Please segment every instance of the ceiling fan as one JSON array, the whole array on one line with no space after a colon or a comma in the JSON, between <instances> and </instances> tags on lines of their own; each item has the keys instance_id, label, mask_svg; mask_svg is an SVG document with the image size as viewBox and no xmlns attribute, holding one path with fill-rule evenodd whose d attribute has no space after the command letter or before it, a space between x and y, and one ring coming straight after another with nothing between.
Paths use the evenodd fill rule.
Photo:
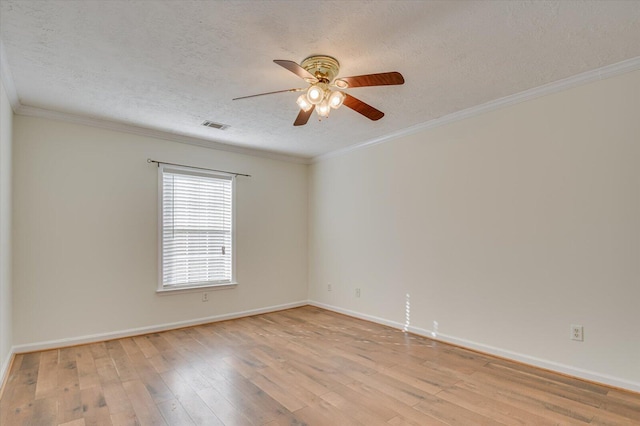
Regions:
<instances>
[{"instance_id":1,"label":"ceiling fan","mask_svg":"<svg viewBox=\"0 0 640 426\"><path fill-rule=\"evenodd\" d=\"M338 74L340 65L335 58L324 55L314 55L303 60L301 64L287 60L274 60L274 62L305 80L310 85L307 87L290 89L263 93L235 98L233 100L243 99L272 94L288 92L305 92L298 97L296 102L301 109L295 121L294 126L306 125L314 109L318 115L320 119L328 117L331 109L337 109L343 104L353 110L374 121L383 117L384 113L356 98L344 92L345 89L371 86L394 85L400 85L404 83L404 77L398 72L389 72L356 76L336 78Z\"/></svg>"}]
</instances>

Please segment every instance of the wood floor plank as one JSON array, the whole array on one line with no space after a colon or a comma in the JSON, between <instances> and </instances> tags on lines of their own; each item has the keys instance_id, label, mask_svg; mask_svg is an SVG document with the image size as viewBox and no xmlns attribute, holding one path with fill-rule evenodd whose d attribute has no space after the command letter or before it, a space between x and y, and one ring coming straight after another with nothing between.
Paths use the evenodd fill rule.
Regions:
<instances>
[{"instance_id":1,"label":"wood floor plank","mask_svg":"<svg viewBox=\"0 0 640 426\"><path fill-rule=\"evenodd\" d=\"M552 372L505 359L490 358L487 367L499 366L505 369L509 369L517 371L521 374L525 374L568 385L574 388L587 390L591 392L603 395L607 395L611 389L579 379L566 376L567 375L557 374Z\"/></svg>"},{"instance_id":2,"label":"wood floor plank","mask_svg":"<svg viewBox=\"0 0 640 426\"><path fill-rule=\"evenodd\" d=\"M166 425L166 422L152 399L143 383L138 379L125 382L123 384L125 391L138 419L142 424L157 425Z\"/></svg>"},{"instance_id":3,"label":"wood floor plank","mask_svg":"<svg viewBox=\"0 0 640 426\"><path fill-rule=\"evenodd\" d=\"M332 391L322 395L321 398L339 410L346 416L352 418L358 422L367 425L385 425L388 420L399 415L392 411L390 415L386 413L383 416L377 415L369 410L369 408L363 405L347 399L337 392Z\"/></svg>"},{"instance_id":4,"label":"wood floor plank","mask_svg":"<svg viewBox=\"0 0 640 426\"><path fill-rule=\"evenodd\" d=\"M554 411L563 415L579 421L588 422L600 411L597 407L587 404L546 391L535 386L517 381L509 381L502 377L491 374L491 372L479 371L472 375L473 379L477 379L486 383L491 383L500 386L507 386L520 394L522 398L537 402L543 405L549 410Z\"/></svg>"},{"instance_id":5,"label":"wood floor plank","mask_svg":"<svg viewBox=\"0 0 640 426\"><path fill-rule=\"evenodd\" d=\"M249 379L256 374L258 369L265 368L265 364L261 363L262 362L256 360L252 360L253 357L249 355L243 357L239 354L223 358L222 360L232 371L236 371L246 378Z\"/></svg>"},{"instance_id":6,"label":"wood floor plank","mask_svg":"<svg viewBox=\"0 0 640 426\"><path fill-rule=\"evenodd\" d=\"M253 422L259 424L263 424L281 417L292 417L290 411L250 381L238 373L235 377L231 378L225 383L213 383L219 393L224 395L237 409L241 411Z\"/></svg>"},{"instance_id":7,"label":"wood floor plank","mask_svg":"<svg viewBox=\"0 0 640 426\"><path fill-rule=\"evenodd\" d=\"M640 425L640 395L588 382L409 334L391 328L312 307L305 307L170 331L15 356L0 398L0 424L49 426L110 425L202 425L213 426L246 425L294 426L353 425L437 426L448 425Z\"/></svg>"},{"instance_id":8,"label":"wood floor plank","mask_svg":"<svg viewBox=\"0 0 640 426\"><path fill-rule=\"evenodd\" d=\"M389 400L384 399L382 400L377 398L381 395L360 386L353 381L349 386L340 386L333 391L342 398L349 405L358 406L362 407L369 413L374 414L376 418L387 421L399 414L395 409L400 405L394 404ZM324 394L323 399L327 400Z\"/></svg>"},{"instance_id":9,"label":"wood floor plank","mask_svg":"<svg viewBox=\"0 0 640 426\"><path fill-rule=\"evenodd\" d=\"M401 374L409 377L413 377L423 382L434 386L440 389L445 389L451 387L461 380L459 378L445 371L431 368L424 365L406 364L393 367L392 370L396 371Z\"/></svg>"},{"instance_id":10,"label":"wood floor plank","mask_svg":"<svg viewBox=\"0 0 640 426\"><path fill-rule=\"evenodd\" d=\"M94 359L95 360L101 358L106 358L109 356L108 353L106 346L106 342L102 341L104 342L100 342L89 344L87 346L91 352Z\"/></svg>"},{"instance_id":11,"label":"wood floor plank","mask_svg":"<svg viewBox=\"0 0 640 426\"><path fill-rule=\"evenodd\" d=\"M420 423L411 421L406 419L401 416L397 416L386 422L390 425L395 426L422 426L422 424ZM443 423L441 423L441 425L446 425Z\"/></svg>"},{"instance_id":12,"label":"wood floor plank","mask_svg":"<svg viewBox=\"0 0 640 426\"><path fill-rule=\"evenodd\" d=\"M64 423L83 418L82 404L81 401L80 390L77 388L63 392L59 394L57 401L58 407L58 423Z\"/></svg>"},{"instance_id":13,"label":"wood floor plank","mask_svg":"<svg viewBox=\"0 0 640 426\"><path fill-rule=\"evenodd\" d=\"M235 407L221 394L216 389L210 388L206 388L198 391L197 393L207 406L213 411L217 418L221 420L225 426L249 426L254 424L249 419L243 412Z\"/></svg>"},{"instance_id":14,"label":"wood floor plank","mask_svg":"<svg viewBox=\"0 0 640 426\"><path fill-rule=\"evenodd\" d=\"M57 372L59 355L57 350L52 350L50 351L42 352L40 360L35 397L37 399L48 397L56 394L57 390L57 378L58 374Z\"/></svg>"},{"instance_id":15,"label":"wood floor plank","mask_svg":"<svg viewBox=\"0 0 640 426\"><path fill-rule=\"evenodd\" d=\"M330 425L353 426L365 426L366 424L360 422L353 418L348 416L343 412L324 400L301 409L295 412L297 418L306 425Z\"/></svg>"},{"instance_id":16,"label":"wood floor plank","mask_svg":"<svg viewBox=\"0 0 640 426\"><path fill-rule=\"evenodd\" d=\"M436 396L431 396L428 401L421 402L415 405L414 408L448 424L475 426L504 425L493 418L484 416L466 409L460 406L441 399Z\"/></svg>"},{"instance_id":17,"label":"wood floor plank","mask_svg":"<svg viewBox=\"0 0 640 426\"><path fill-rule=\"evenodd\" d=\"M421 425L441 426L446 424L414 408L417 403L424 400L427 396L420 399L415 403L411 404L407 404L398 399L383 392L376 386L370 386L357 381L349 385L349 388L361 394L369 400L374 401L378 404L389 408L398 415L389 420L390 423L393 418L398 418L396 422L400 420L410 422Z\"/></svg>"},{"instance_id":18,"label":"wood floor plank","mask_svg":"<svg viewBox=\"0 0 640 426\"><path fill-rule=\"evenodd\" d=\"M80 397L82 405L83 417L87 426L108 426L112 424L110 416L110 412L101 386L95 386L80 390Z\"/></svg>"},{"instance_id":19,"label":"wood floor plank","mask_svg":"<svg viewBox=\"0 0 640 426\"><path fill-rule=\"evenodd\" d=\"M148 334L143 336L137 336L133 337L133 340L140 349L146 358L151 358L155 356L159 355L159 351L155 346L150 340Z\"/></svg>"},{"instance_id":20,"label":"wood floor plank","mask_svg":"<svg viewBox=\"0 0 640 426\"><path fill-rule=\"evenodd\" d=\"M301 409L307 405L296 397L296 395L286 386L283 388L277 383L271 380L259 372L251 377L251 382L291 412Z\"/></svg>"},{"instance_id":21,"label":"wood floor plank","mask_svg":"<svg viewBox=\"0 0 640 426\"><path fill-rule=\"evenodd\" d=\"M100 379L92 352L87 346L75 346L76 358L76 363L78 371L79 387L82 390L97 386L100 384Z\"/></svg>"},{"instance_id":22,"label":"wood floor plank","mask_svg":"<svg viewBox=\"0 0 640 426\"><path fill-rule=\"evenodd\" d=\"M459 387L454 387L438 393L436 397L483 416L491 418L508 425L552 426L557 423L500 401L495 401L490 398Z\"/></svg>"},{"instance_id":23,"label":"wood floor plank","mask_svg":"<svg viewBox=\"0 0 640 426\"><path fill-rule=\"evenodd\" d=\"M198 425L218 426L222 426L223 424L214 413L200 397L183 379L176 371L168 371L161 374L162 379L177 399L188 413L193 422Z\"/></svg>"},{"instance_id":24,"label":"wood floor plank","mask_svg":"<svg viewBox=\"0 0 640 426\"><path fill-rule=\"evenodd\" d=\"M635 403L631 400L619 398L613 395L608 395L603 398L600 409L608 413L614 413L635 420L640 424L640 405L637 404L637 400Z\"/></svg>"},{"instance_id":25,"label":"wood floor plank","mask_svg":"<svg viewBox=\"0 0 640 426\"><path fill-rule=\"evenodd\" d=\"M590 390L583 389L554 380L520 371L514 368L507 368L495 364L489 363L483 371L491 371L498 375L504 375L504 377L511 381L561 397L594 407L599 407L603 401L603 394L599 393L595 393Z\"/></svg>"},{"instance_id":26,"label":"wood floor plank","mask_svg":"<svg viewBox=\"0 0 640 426\"><path fill-rule=\"evenodd\" d=\"M171 370L171 368L162 355L163 354L159 354L155 355L151 356L153 357L148 358L148 362L152 365L155 371L159 374L163 373L167 371Z\"/></svg>"},{"instance_id":27,"label":"wood floor plank","mask_svg":"<svg viewBox=\"0 0 640 426\"><path fill-rule=\"evenodd\" d=\"M583 416L576 417L571 415L570 410L560 411L561 407L549 403L538 399L527 394L526 388L519 388L504 384L497 385L472 376L467 381L456 384L456 386L476 392L487 396L496 401L502 402L553 421L557 425L568 425L578 423L587 423L590 419Z\"/></svg>"},{"instance_id":28,"label":"wood floor plank","mask_svg":"<svg viewBox=\"0 0 640 426\"><path fill-rule=\"evenodd\" d=\"M294 396L298 400L306 406L318 404L321 400L320 396L329 390L309 380L305 382L302 376L297 376L285 366L280 366L277 368L266 368L261 370L260 374L272 382L277 384L281 387L287 389L289 394Z\"/></svg>"},{"instance_id":29,"label":"wood floor plank","mask_svg":"<svg viewBox=\"0 0 640 426\"><path fill-rule=\"evenodd\" d=\"M42 352L33 352L21 355L21 361L19 365L19 370L30 370L35 368L39 366L41 356Z\"/></svg>"},{"instance_id":30,"label":"wood floor plank","mask_svg":"<svg viewBox=\"0 0 640 426\"><path fill-rule=\"evenodd\" d=\"M110 381L102 384L102 391L112 419L114 416L118 419L135 418L135 413L128 396L121 382L117 381Z\"/></svg>"},{"instance_id":31,"label":"wood floor plank","mask_svg":"<svg viewBox=\"0 0 640 426\"><path fill-rule=\"evenodd\" d=\"M156 348L159 353L162 353L168 351L172 351L175 349L169 344L161 333L153 333L146 336L150 343Z\"/></svg>"},{"instance_id":32,"label":"wood floor plank","mask_svg":"<svg viewBox=\"0 0 640 426\"><path fill-rule=\"evenodd\" d=\"M39 372L39 366L40 356L36 357L23 355L17 355L18 362L15 363L6 386L12 386L8 391L3 392L2 399L0 402L0 424L27 424L32 421L34 413L34 406L37 383L37 379Z\"/></svg>"},{"instance_id":33,"label":"wood floor plank","mask_svg":"<svg viewBox=\"0 0 640 426\"><path fill-rule=\"evenodd\" d=\"M627 403L636 408L640 408L637 403L640 396L638 393L633 393L625 391L618 389L609 389L602 387L606 391L607 397L608 397L615 401L623 401Z\"/></svg>"},{"instance_id":34,"label":"wood floor plank","mask_svg":"<svg viewBox=\"0 0 640 426\"><path fill-rule=\"evenodd\" d=\"M372 375L367 375L356 372L347 372L347 374L355 380L357 384L372 387L385 394L386 398L393 398L408 406L412 406L424 400L430 394L420 389L416 388L401 381L385 375L381 373L377 373Z\"/></svg>"},{"instance_id":35,"label":"wood floor plank","mask_svg":"<svg viewBox=\"0 0 640 426\"><path fill-rule=\"evenodd\" d=\"M106 342L107 350L115 368L119 378L123 383L132 380L138 379L139 376L136 370L123 347L123 341L119 340L114 340Z\"/></svg>"},{"instance_id":36,"label":"wood floor plank","mask_svg":"<svg viewBox=\"0 0 640 426\"><path fill-rule=\"evenodd\" d=\"M609 413L607 414L598 414L591 420L590 424L600 426L636 426L640 424L640 418L638 417L629 418L629 417L620 416L614 413Z\"/></svg>"},{"instance_id":37,"label":"wood floor plank","mask_svg":"<svg viewBox=\"0 0 640 426\"><path fill-rule=\"evenodd\" d=\"M179 401L175 399L172 399L167 401L157 404L159 409L161 413L168 425L178 425L182 426L193 425L195 424L185 409L184 409Z\"/></svg>"},{"instance_id":38,"label":"wood floor plank","mask_svg":"<svg viewBox=\"0 0 640 426\"><path fill-rule=\"evenodd\" d=\"M259 361L266 366L273 368L280 368L286 360L280 356L276 357L273 356L273 351L265 350L264 344L263 346L262 344L256 347L252 347L248 349L253 358Z\"/></svg>"},{"instance_id":39,"label":"wood floor plank","mask_svg":"<svg viewBox=\"0 0 640 426\"><path fill-rule=\"evenodd\" d=\"M67 422L58 424L58 426L85 426L86 424L84 419L82 418L74 420Z\"/></svg>"},{"instance_id":40,"label":"wood floor plank","mask_svg":"<svg viewBox=\"0 0 640 426\"><path fill-rule=\"evenodd\" d=\"M94 361L99 378L100 383L120 382L120 377L113 361L109 356L104 358L95 358Z\"/></svg>"},{"instance_id":41,"label":"wood floor plank","mask_svg":"<svg viewBox=\"0 0 640 426\"><path fill-rule=\"evenodd\" d=\"M196 368L185 360L184 359L181 363L177 364L174 363L174 368L192 388L196 391L202 390L206 389L211 388L212 384L203 373L203 371L197 368Z\"/></svg>"},{"instance_id":42,"label":"wood floor plank","mask_svg":"<svg viewBox=\"0 0 640 426\"><path fill-rule=\"evenodd\" d=\"M76 420L81 419L83 415L80 395L79 380L76 358L75 348L70 347L68 348L63 348L59 350L59 360L57 366L58 398L58 423L64 423Z\"/></svg>"},{"instance_id":43,"label":"wood floor plank","mask_svg":"<svg viewBox=\"0 0 640 426\"><path fill-rule=\"evenodd\" d=\"M391 425L421 426L445 426L449 424L436 419L421 412L412 408L410 408L406 413L406 415L400 415L390 419L387 423Z\"/></svg>"},{"instance_id":44,"label":"wood floor plank","mask_svg":"<svg viewBox=\"0 0 640 426\"><path fill-rule=\"evenodd\" d=\"M111 414L110 418L113 426L139 426L142 424L138 421L134 412L120 412L115 414Z\"/></svg>"},{"instance_id":45,"label":"wood floor plank","mask_svg":"<svg viewBox=\"0 0 640 426\"><path fill-rule=\"evenodd\" d=\"M152 397L153 401L157 404L171 400L175 397L168 387L166 385L159 374L155 373L149 374L141 375L141 380L150 396Z\"/></svg>"},{"instance_id":46,"label":"wood floor plank","mask_svg":"<svg viewBox=\"0 0 640 426\"><path fill-rule=\"evenodd\" d=\"M427 394L432 395L437 393L443 389L437 385L413 376L411 373L393 368L388 369L384 368L378 374L394 379L407 385L415 388Z\"/></svg>"},{"instance_id":47,"label":"wood floor plank","mask_svg":"<svg viewBox=\"0 0 640 426\"><path fill-rule=\"evenodd\" d=\"M36 399L33 404L33 408L32 423L36 425L41 425L56 424L58 416L58 400L56 396L53 396Z\"/></svg>"}]
</instances>

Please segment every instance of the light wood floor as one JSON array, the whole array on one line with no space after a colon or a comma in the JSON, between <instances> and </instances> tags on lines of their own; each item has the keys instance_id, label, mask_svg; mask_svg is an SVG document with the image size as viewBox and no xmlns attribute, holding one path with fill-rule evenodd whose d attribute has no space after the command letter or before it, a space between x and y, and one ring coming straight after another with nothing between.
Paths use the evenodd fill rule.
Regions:
<instances>
[{"instance_id":1,"label":"light wood floor","mask_svg":"<svg viewBox=\"0 0 640 426\"><path fill-rule=\"evenodd\" d=\"M0 405L0 425L192 425L494 425L566 425L570 424L619 425L640 424L640 395L607 388L410 335L382 326L311 307L305 307L258 316L136 337L16 356Z\"/></svg>"}]
</instances>

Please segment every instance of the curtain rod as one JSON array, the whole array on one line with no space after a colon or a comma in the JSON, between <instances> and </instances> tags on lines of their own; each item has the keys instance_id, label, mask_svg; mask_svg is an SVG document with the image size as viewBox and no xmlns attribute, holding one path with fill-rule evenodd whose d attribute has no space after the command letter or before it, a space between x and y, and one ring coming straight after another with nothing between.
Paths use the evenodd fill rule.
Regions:
<instances>
[{"instance_id":1,"label":"curtain rod","mask_svg":"<svg viewBox=\"0 0 640 426\"><path fill-rule=\"evenodd\" d=\"M161 164L171 165L175 166L188 167L196 169L212 171L218 172L225 173L237 176L251 177L251 175L240 173L221 170L212 169L200 167L191 166L187 165L172 163L159 161L148 158L147 161L149 163L157 163L159 168L160 163Z\"/></svg>"}]
</instances>

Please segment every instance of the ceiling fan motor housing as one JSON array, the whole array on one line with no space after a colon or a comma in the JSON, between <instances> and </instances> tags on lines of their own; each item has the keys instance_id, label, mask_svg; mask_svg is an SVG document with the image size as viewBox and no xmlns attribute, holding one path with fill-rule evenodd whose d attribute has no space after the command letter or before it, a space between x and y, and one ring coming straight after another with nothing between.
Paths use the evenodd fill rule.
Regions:
<instances>
[{"instance_id":1,"label":"ceiling fan motor housing","mask_svg":"<svg viewBox=\"0 0 640 426\"><path fill-rule=\"evenodd\" d=\"M311 74L315 76L317 80L323 83L329 83L333 81L338 74L340 65L336 59L332 57L324 55L313 55L302 61L301 66L303 68Z\"/></svg>"}]
</instances>

